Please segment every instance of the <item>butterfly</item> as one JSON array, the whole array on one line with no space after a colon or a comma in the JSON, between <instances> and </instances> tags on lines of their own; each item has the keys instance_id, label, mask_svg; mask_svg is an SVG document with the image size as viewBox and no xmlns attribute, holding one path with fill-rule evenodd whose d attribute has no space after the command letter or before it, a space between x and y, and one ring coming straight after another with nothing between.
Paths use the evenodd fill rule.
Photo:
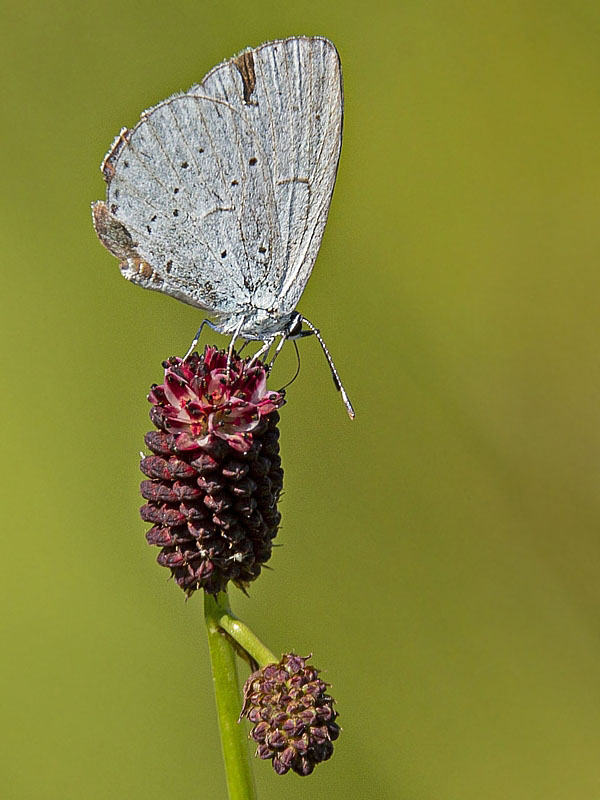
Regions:
<instances>
[{"instance_id":1,"label":"butterfly","mask_svg":"<svg viewBox=\"0 0 600 800\"><path fill-rule=\"evenodd\" d=\"M295 309L314 266L321 242L335 182L341 148L343 120L343 91L340 58L334 45L324 37L291 37L248 49L212 69L201 82L143 112L134 129L122 128L100 166L107 185L106 201L92 204L94 228L102 244L120 260L121 274L134 284L167 294L208 312L214 320L204 320L218 332L236 337L263 342L256 356L264 354L280 336L273 361L286 340L314 334L321 344L350 417L355 414L319 329ZM196 346L202 325L188 353Z\"/></svg>"}]
</instances>

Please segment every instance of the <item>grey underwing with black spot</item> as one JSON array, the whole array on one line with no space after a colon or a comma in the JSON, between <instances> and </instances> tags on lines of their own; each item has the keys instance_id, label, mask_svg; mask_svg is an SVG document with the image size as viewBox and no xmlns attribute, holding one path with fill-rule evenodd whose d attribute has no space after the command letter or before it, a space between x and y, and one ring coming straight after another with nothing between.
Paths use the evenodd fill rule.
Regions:
<instances>
[{"instance_id":1,"label":"grey underwing with black spot","mask_svg":"<svg viewBox=\"0 0 600 800\"><path fill-rule=\"evenodd\" d=\"M214 68L201 83L146 110L133 130L122 129L101 166L107 185L106 201L93 204L94 225L101 242L119 259L122 273L129 281L170 295L214 314L219 332L238 332L243 338L265 340L288 329L296 306L310 275L320 246L336 177L342 137L343 99L340 61L333 43L322 37L295 37L252 48Z\"/></svg>"}]
</instances>

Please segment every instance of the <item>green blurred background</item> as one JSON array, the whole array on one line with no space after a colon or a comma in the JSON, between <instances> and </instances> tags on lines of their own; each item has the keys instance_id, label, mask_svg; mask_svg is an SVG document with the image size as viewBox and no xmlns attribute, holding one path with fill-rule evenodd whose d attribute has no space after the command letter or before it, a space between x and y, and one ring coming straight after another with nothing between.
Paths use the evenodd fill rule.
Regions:
<instances>
[{"instance_id":1,"label":"green blurred background","mask_svg":"<svg viewBox=\"0 0 600 800\"><path fill-rule=\"evenodd\" d=\"M233 590L233 607L275 651L311 652L332 685L344 730L333 759L308 779L275 776L267 763L255 763L260 797L431 800L590 800L600 797L599 461L600 7L597 2L303 2L76 2L5 2L2 59L2 301L4 384L2 485L4 493L1 794L4 799L226 797L199 597L187 603L146 546L138 509L138 454L149 426L146 393L165 356L184 353L200 319L197 311L122 281L115 260L95 241L89 203L105 196L98 164L121 126L134 124L143 109L199 80L210 67L247 46L287 35L326 34L339 48L345 73L346 123L340 171L323 247L299 309L321 327L358 411L355 424L348 421L315 340L302 341L302 375L290 389L281 425L286 479L280 547L248 600ZM276 368L280 384L295 368L292 347Z\"/></svg>"}]
</instances>

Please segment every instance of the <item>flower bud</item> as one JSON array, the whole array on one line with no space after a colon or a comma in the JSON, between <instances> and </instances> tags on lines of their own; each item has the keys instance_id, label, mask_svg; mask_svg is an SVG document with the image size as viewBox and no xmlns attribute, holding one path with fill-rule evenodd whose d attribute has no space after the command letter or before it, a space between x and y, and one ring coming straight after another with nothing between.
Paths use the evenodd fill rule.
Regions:
<instances>
[{"instance_id":1,"label":"flower bud","mask_svg":"<svg viewBox=\"0 0 600 800\"><path fill-rule=\"evenodd\" d=\"M279 663L267 665L250 676L244 685L244 699L241 717L247 717L254 725L249 736L257 743L256 755L265 760L271 759L273 768L277 774L286 774L290 769L300 775L309 775L317 764L330 758L333 752L333 742L338 738L340 729L335 721L337 714L333 708L334 701L326 692L327 684L318 677L318 670L307 665L308 658L302 658L292 653L283 655Z\"/></svg>"}]
</instances>

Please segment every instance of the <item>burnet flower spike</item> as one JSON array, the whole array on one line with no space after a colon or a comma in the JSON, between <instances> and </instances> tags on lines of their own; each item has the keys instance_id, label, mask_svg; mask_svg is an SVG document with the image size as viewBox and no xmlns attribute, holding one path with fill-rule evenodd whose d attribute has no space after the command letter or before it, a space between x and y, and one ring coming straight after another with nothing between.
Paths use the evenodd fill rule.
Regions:
<instances>
[{"instance_id":1,"label":"burnet flower spike","mask_svg":"<svg viewBox=\"0 0 600 800\"><path fill-rule=\"evenodd\" d=\"M257 744L256 756L269 761L279 776L291 771L305 777L312 773L316 765L330 758L340 731L327 685L307 659L290 652L278 661L243 622L233 617L228 607L226 589L230 581L244 590L259 576L263 565L269 560L281 517L277 505L284 481L279 452L278 410L285 403L283 392L267 389L268 368L254 357L242 358L237 353L206 346L202 354L194 353L185 359L173 357L163 362L164 382L152 386L148 398L151 404L150 417L156 428L144 437L151 454L143 457L140 466L147 479L141 482L141 492L146 501L140 510L142 518L153 525L146 534L147 542L161 548L157 563L169 568L175 581L188 596L201 588L205 596L205 608L218 706L225 696L237 698L237 685L226 680L227 673L235 675L235 651L260 667L245 682L240 720L246 717L252 725L250 736ZM222 635L228 635L229 663L222 661ZM230 710L218 708L223 728L231 721ZM243 748L238 741L238 758Z\"/></svg>"},{"instance_id":2,"label":"burnet flower spike","mask_svg":"<svg viewBox=\"0 0 600 800\"><path fill-rule=\"evenodd\" d=\"M145 442L152 454L143 458L139 467L148 479L141 483L141 492L147 503L140 509L143 520L154 523L146 535L149 544L160 547L158 563L169 568L177 584L189 595L200 588L214 595L225 589L230 580L242 589L259 576L262 565L269 560L280 520L277 503L282 488L283 474L279 452L278 408L284 403L284 393L266 390L266 367L260 362L233 355L228 364L228 353L208 346L202 355L193 354L186 360L174 357L164 362L164 382L153 386L148 398L152 405L150 417L157 429L146 434Z\"/></svg>"},{"instance_id":3,"label":"burnet flower spike","mask_svg":"<svg viewBox=\"0 0 600 800\"><path fill-rule=\"evenodd\" d=\"M337 714L333 707L334 700L327 693L328 684L319 678L319 671L307 663L308 659L292 653L284 654L278 663L269 664L252 674L245 683L242 716L247 717L253 725L250 736L258 744L256 754L262 759L271 760L274 771L281 775L291 770L302 776L310 775L317 764L330 758L333 753L333 742L338 738L340 729L336 722Z\"/></svg>"}]
</instances>

